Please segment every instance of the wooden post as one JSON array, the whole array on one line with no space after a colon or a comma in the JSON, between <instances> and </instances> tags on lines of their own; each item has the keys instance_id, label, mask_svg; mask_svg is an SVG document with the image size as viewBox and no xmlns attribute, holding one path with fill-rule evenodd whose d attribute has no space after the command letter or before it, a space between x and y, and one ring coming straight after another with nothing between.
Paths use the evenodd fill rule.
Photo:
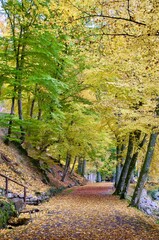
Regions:
<instances>
[{"instance_id":1,"label":"wooden post","mask_svg":"<svg viewBox=\"0 0 159 240\"><path fill-rule=\"evenodd\" d=\"M14 180L9 177L8 177L5 175L0 173L0 177L1 175L4 179L5 177L5 194L7 198L8 196L8 186L9 180L15 183L20 186L24 187L24 203L26 203L26 197L27 191L27 187L22 184L17 182L17 181Z\"/></svg>"},{"instance_id":2,"label":"wooden post","mask_svg":"<svg viewBox=\"0 0 159 240\"><path fill-rule=\"evenodd\" d=\"M6 177L6 181L5 194L7 198L8 196L8 177Z\"/></svg>"},{"instance_id":3,"label":"wooden post","mask_svg":"<svg viewBox=\"0 0 159 240\"><path fill-rule=\"evenodd\" d=\"M24 202L26 205L26 187L24 187Z\"/></svg>"}]
</instances>

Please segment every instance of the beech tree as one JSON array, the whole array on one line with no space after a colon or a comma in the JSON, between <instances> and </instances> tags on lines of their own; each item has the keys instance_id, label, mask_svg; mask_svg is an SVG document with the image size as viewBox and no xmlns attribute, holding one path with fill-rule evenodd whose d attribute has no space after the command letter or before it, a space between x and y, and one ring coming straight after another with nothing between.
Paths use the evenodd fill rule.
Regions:
<instances>
[{"instance_id":1,"label":"beech tree","mask_svg":"<svg viewBox=\"0 0 159 240\"><path fill-rule=\"evenodd\" d=\"M149 143L147 148L146 157L145 155L145 160L141 169L140 175L138 181L133 195L131 201L130 205L135 207L139 207L139 204L141 195L144 185L145 184L147 179L150 166L151 163L154 150L158 133L152 132L150 136Z\"/></svg>"},{"instance_id":2,"label":"beech tree","mask_svg":"<svg viewBox=\"0 0 159 240\"><path fill-rule=\"evenodd\" d=\"M0 73L2 81L5 85L1 85L1 98L11 102L10 115L3 115L5 123L9 121L8 139L20 137L21 141L29 142L42 152L50 150L53 154L62 156L65 165L64 176L67 172L72 160L79 157L96 159L105 152L104 141L107 147L112 142L117 150L117 163L116 186L120 193L125 196L132 172L144 141L144 135L151 134L152 126L157 128L159 121L155 114L156 100L159 94L158 77L158 20L157 16L159 7L156 2L147 0L139 1L101 1L95 0L85 1L47 1L43 0L37 1L17 0L11 1L0 0L7 24L2 24L5 31L1 38L2 48ZM130 140L128 145L128 136L131 136Z\"/></svg>"},{"instance_id":3,"label":"beech tree","mask_svg":"<svg viewBox=\"0 0 159 240\"><path fill-rule=\"evenodd\" d=\"M135 169L135 167L139 154L140 149L142 148L146 140L147 133L146 135L145 133L143 138L140 143L138 138L138 142L137 147L134 151L132 156L128 170L126 178L123 185L124 185L121 194L120 192L120 197L122 200L122 198L126 199L127 194L130 183L133 173ZM137 137L140 138L141 132L140 132Z\"/></svg>"},{"instance_id":4,"label":"beech tree","mask_svg":"<svg viewBox=\"0 0 159 240\"><path fill-rule=\"evenodd\" d=\"M10 115L11 115L11 119L9 123L8 134L8 140L11 136L13 120L16 108L20 122L21 136L21 140L24 141L24 116L23 105L24 103L23 98L30 92L34 95L30 111L31 118L33 116L34 104L38 97L38 108L37 118L40 119L42 108L40 101L40 95L42 91L43 93L42 99L46 98L43 94L51 95L50 100L56 104L58 95L63 84L59 80L63 58L60 54L61 54L64 48L57 40L53 33L54 29L48 28L46 21L47 17L51 17L49 11L48 4L44 1L37 3L33 1L5 1L2 0L1 2L6 20L6 30L9 34L2 36L2 44L4 52L2 61L4 61L2 68L5 72L4 81L11 94L12 101ZM9 92L4 90L4 96ZM6 72L5 69L9 69Z\"/></svg>"}]
</instances>

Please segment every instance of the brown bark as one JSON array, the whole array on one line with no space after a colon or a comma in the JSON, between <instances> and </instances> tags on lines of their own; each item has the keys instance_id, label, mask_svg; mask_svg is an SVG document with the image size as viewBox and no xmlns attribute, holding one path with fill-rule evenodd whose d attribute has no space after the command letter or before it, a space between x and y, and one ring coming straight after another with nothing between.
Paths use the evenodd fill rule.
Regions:
<instances>
[{"instance_id":1,"label":"brown bark","mask_svg":"<svg viewBox=\"0 0 159 240\"><path fill-rule=\"evenodd\" d=\"M158 134L159 133L151 133L147 150L144 163L143 164L137 184L132 198L131 201L130 205L135 207L139 207L139 204L142 191L146 182L150 166L152 159L155 146Z\"/></svg>"},{"instance_id":2,"label":"brown bark","mask_svg":"<svg viewBox=\"0 0 159 240\"><path fill-rule=\"evenodd\" d=\"M63 175L61 181L64 182L69 169L71 160L71 156L68 152L66 158L66 163L64 168Z\"/></svg>"},{"instance_id":3,"label":"brown bark","mask_svg":"<svg viewBox=\"0 0 159 240\"><path fill-rule=\"evenodd\" d=\"M78 158L79 157L75 156L73 164L71 171L71 173L69 174L73 175L75 166Z\"/></svg>"},{"instance_id":4,"label":"brown bark","mask_svg":"<svg viewBox=\"0 0 159 240\"><path fill-rule=\"evenodd\" d=\"M131 159L132 154L133 150L134 145L133 147L134 134L131 132L129 135L129 141L128 145L127 154L125 161L120 177L119 181L117 185L116 190L114 193L116 195L120 195L123 189L125 181L128 171L131 160Z\"/></svg>"},{"instance_id":5,"label":"brown bark","mask_svg":"<svg viewBox=\"0 0 159 240\"><path fill-rule=\"evenodd\" d=\"M133 175L133 171L134 171L137 160L140 150L143 146L146 141L146 138L147 134L145 134L144 137L138 146L138 148L137 149L133 155L129 168L127 176L125 182L123 190L120 197L121 199L125 199L127 194L131 179Z\"/></svg>"}]
</instances>

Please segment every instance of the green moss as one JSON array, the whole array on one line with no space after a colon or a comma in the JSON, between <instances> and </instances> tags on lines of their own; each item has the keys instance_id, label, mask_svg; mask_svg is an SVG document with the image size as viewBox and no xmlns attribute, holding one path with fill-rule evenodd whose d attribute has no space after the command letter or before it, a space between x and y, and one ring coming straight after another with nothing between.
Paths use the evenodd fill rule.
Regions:
<instances>
[{"instance_id":1,"label":"green moss","mask_svg":"<svg viewBox=\"0 0 159 240\"><path fill-rule=\"evenodd\" d=\"M67 193L72 193L73 191L73 189L69 189L68 188Z\"/></svg>"},{"instance_id":2,"label":"green moss","mask_svg":"<svg viewBox=\"0 0 159 240\"><path fill-rule=\"evenodd\" d=\"M10 217L15 216L16 216L17 213L16 212L15 207L13 203L4 198L2 199L0 199L0 229L5 227L6 226L8 221Z\"/></svg>"}]
</instances>

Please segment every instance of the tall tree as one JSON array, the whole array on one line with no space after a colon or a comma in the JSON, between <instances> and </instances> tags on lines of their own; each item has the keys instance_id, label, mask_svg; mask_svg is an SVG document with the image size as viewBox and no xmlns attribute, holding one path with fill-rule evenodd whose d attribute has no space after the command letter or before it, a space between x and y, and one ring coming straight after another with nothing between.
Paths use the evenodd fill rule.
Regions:
<instances>
[{"instance_id":1,"label":"tall tree","mask_svg":"<svg viewBox=\"0 0 159 240\"><path fill-rule=\"evenodd\" d=\"M120 195L120 198L123 199L123 198L125 199L127 194L130 183L134 169L135 169L135 167L138 157L140 150L143 146L145 142L147 134L144 134L144 136L141 142L139 142L140 134L138 135L138 139L135 140L138 140L137 144L137 148L134 152L132 157L128 171L125 181L123 189Z\"/></svg>"},{"instance_id":2,"label":"tall tree","mask_svg":"<svg viewBox=\"0 0 159 240\"><path fill-rule=\"evenodd\" d=\"M133 197L132 197L130 205L135 207L139 207L139 204L141 195L144 185L146 182L148 175L149 170L153 155L157 138L158 134L159 133L152 132L150 136L149 143L148 145L146 154L144 162L140 172L139 178L135 189L134 192Z\"/></svg>"}]
</instances>

